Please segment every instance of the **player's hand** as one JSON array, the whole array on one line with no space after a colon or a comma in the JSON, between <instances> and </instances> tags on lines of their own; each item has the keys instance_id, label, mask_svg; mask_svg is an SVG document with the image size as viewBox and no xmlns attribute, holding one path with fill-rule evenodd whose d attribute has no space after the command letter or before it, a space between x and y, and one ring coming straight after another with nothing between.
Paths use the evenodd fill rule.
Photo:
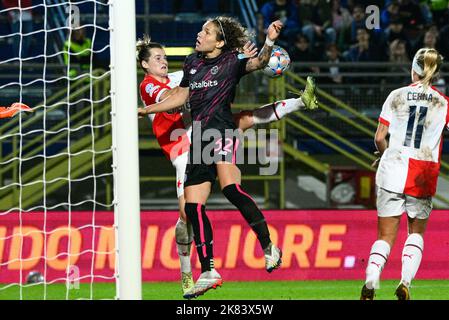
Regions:
<instances>
[{"instance_id":1,"label":"player's hand","mask_svg":"<svg viewBox=\"0 0 449 320\"><path fill-rule=\"evenodd\" d=\"M378 167L381 157L381 155L379 151L375 151L374 154L377 157L371 165L371 167L376 168Z\"/></svg>"},{"instance_id":2,"label":"player's hand","mask_svg":"<svg viewBox=\"0 0 449 320\"><path fill-rule=\"evenodd\" d=\"M147 108L141 107L139 107L138 110L138 114L139 118L141 118L147 115L148 114L147 112Z\"/></svg>"},{"instance_id":3,"label":"player's hand","mask_svg":"<svg viewBox=\"0 0 449 320\"><path fill-rule=\"evenodd\" d=\"M246 58L252 58L258 55L258 49L255 44L250 41L249 41L244 45L243 50L243 54L244 54Z\"/></svg>"},{"instance_id":4,"label":"player's hand","mask_svg":"<svg viewBox=\"0 0 449 320\"><path fill-rule=\"evenodd\" d=\"M267 31L267 36L269 40L274 41L278 38L283 27L283 23L279 20L275 20L277 21L272 22L268 28Z\"/></svg>"}]
</instances>

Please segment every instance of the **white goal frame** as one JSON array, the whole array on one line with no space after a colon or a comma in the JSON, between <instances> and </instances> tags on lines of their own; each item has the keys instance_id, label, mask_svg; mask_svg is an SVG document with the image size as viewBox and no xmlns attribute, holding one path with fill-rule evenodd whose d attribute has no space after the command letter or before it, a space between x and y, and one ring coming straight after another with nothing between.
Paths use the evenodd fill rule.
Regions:
<instances>
[{"instance_id":1,"label":"white goal frame","mask_svg":"<svg viewBox=\"0 0 449 320\"><path fill-rule=\"evenodd\" d=\"M136 14L134 1L126 0L110 0L110 5L111 85L113 147L114 197L114 210L115 214L117 270L116 279L116 298L126 300L142 300L141 249L140 224L140 199L138 142L137 91L137 75L135 53L136 28L135 24Z\"/></svg>"}]
</instances>

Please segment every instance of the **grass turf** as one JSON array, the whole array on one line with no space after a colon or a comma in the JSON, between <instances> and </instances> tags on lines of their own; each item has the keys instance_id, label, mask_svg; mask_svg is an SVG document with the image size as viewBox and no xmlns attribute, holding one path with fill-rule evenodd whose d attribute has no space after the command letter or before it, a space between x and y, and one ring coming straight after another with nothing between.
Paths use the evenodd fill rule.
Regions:
<instances>
[{"instance_id":1,"label":"grass turf","mask_svg":"<svg viewBox=\"0 0 449 320\"><path fill-rule=\"evenodd\" d=\"M223 287L208 292L203 296L199 297L198 300L358 300L363 281L271 281L269 282L224 282ZM411 290L411 299L416 300L449 300L449 280L415 280ZM180 285L176 282L170 282L160 283L143 283L143 300L183 300ZM115 283L95 283L92 288L92 296L90 284L81 284L79 289L73 289L69 291L68 299L113 299L115 295ZM399 281L393 280L385 280L381 282L381 288L376 291L376 300L395 300L394 291ZM66 289L64 284L54 284L46 286L45 292L47 299L66 299ZM22 299L39 300L44 298L44 287L40 285L22 288ZM15 286L4 289L4 285L0 285L0 300L12 300L20 298L20 288Z\"/></svg>"}]
</instances>

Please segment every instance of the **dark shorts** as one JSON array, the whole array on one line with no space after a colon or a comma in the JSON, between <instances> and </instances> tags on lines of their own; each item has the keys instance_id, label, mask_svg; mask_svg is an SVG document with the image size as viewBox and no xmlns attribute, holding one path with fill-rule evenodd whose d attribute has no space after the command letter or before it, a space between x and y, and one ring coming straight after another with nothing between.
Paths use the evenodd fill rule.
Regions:
<instances>
[{"instance_id":1,"label":"dark shorts","mask_svg":"<svg viewBox=\"0 0 449 320\"><path fill-rule=\"evenodd\" d=\"M227 136L223 133L221 137L214 137L207 141L201 141L200 145L195 145L193 141L190 147L189 157L189 161L187 165L184 186L195 185L208 181L214 184L217 176L216 162L225 162L235 164L237 164L237 152L240 147L240 141L239 137L233 136Z\"/></svg>"}]
</instances>

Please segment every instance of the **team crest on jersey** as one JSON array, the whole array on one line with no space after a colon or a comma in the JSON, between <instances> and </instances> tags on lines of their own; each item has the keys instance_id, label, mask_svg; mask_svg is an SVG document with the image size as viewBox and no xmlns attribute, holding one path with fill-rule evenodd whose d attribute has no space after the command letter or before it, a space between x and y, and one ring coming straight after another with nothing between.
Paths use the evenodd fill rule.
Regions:
<instances>
[{"instance_id":1,"label":"team crest on jersey","mask_svg":"<svg viewBox=\"0 0 449 320\"><path fill-rule=\"evenodd\" d=\"M157 91L161 88L160 87L159 85L155 86L153 85L155 84L149 83L151 84L147 84L145 88L145 91L151 96Z\"/></svg>"},{"instance_id":2,"label":"team crest on jersey","mask_svg":"<svg viewBox=\"0 0 449 320\"><path fill-rule=\"evenodd\" d=\"M214 75L216 75L218 73L219 67L218 66L214 66L211 70L211 74Z\"/></svg>"},{"instance_id":3,"label":"team crest on jersey","mask_svg":"<svg viewBox=\"0 0 449 320\"><path fill-rule=\"evenodd\" d=\"M192 75L193 75L198 71L195 69L191 69L189 73Z\"/></svg>"}]
</instances>

